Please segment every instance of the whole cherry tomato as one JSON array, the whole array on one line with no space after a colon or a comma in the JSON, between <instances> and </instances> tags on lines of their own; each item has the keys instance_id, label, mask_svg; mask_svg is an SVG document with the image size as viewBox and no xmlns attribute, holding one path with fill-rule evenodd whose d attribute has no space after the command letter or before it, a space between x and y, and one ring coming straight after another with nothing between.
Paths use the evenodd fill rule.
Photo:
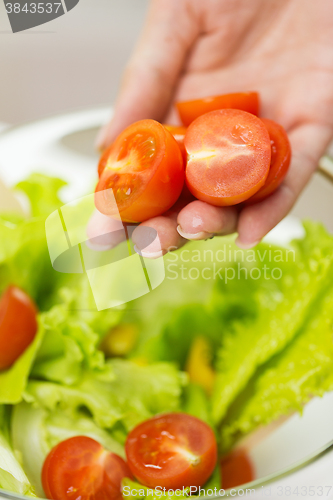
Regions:
<instances>
[{"instance_id":1,"label":"whole cherry tomato","mask_svg":"<svg viewBox=\"0 0 333 500\"><path fill-rule=\"evenodd\" d=\"M8 369L19 358L32 342L37 332L38 327L37 320L37 309L31 298L22 290L15 286L9 286L1 298L0 303L0 370Z\"/></svg>"}]
</instances>

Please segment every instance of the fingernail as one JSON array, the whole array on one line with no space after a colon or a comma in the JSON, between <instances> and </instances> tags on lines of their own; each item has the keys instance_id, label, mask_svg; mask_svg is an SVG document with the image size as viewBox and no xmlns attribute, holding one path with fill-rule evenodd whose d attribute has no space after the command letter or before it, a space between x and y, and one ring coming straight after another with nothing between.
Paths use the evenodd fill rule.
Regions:
<instances>
[{"instance_id":1,"label":"fingernail","mask_svg":"<svg viewBox=\"0 0 333 500\"><path fill-rule=\"evenodd\" d=\"M240 248L246 250L246 249L250 249L254 247L258 244L259 244L261 240L259 240L252 242L245 243L240 240L238 236L235 241L235 244Z\"/></svg>"},{"instance_id":2,"label":"fingernail","mask_svg":"<svg viewBox=\"0 0 333 500\"><path fill-rule=\"evenodd\" d=\"M203 240L211 238L215 235L214 234L203 231L196 233L187 233L183 231L180 225L178 225L177 228L177 232L184 238L190 240Z\"/></svg>"},{"instance_id":3,"label":"fingernail","mask_svg":"<svg viewBox=\"0 0 333 500\"><path fill-rule=\"evenodd\" d=\"M113 247L114 249L114 245L108 244L110 245L106 245L98 244L96 243L91 240L86 240L86 242L85 243L88 248L94 251L101 252L107 251L112 249Z\"/></svg>"},{"instance_id":4,"label":"fingernail","mask_svg":"<svg viewBox=\"0 0 333 500\"><path fill-rule=\"evenodd\" d=\"M163 256L164 254L163 250L157 251L155 252L143 251L137 248L135 244L134 247L134 249L136 253L145 258L155 259Z\"/></svg>"}]
</instances>

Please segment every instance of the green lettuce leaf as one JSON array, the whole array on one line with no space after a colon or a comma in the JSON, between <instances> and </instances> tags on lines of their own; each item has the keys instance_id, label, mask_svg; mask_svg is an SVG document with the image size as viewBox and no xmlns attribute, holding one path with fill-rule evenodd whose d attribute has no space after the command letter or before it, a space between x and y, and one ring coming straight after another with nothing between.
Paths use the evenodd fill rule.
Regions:
<instances>
[{"instance_id":1,"label":"green lettuce leaf","mask_svg":"<svg viewBox=\"0 0 333 500\"><path fill-rule=\"evenodd\" d=\"M44 334L44 329L40 326L36 336L30 346L25 351L11 367L5 371L0 371L0 404L14 404L19 403L22 399L22 394L26 387L27 383L33 364L35 358L42 342Z\"/></svg>"},{"instance_id":2,"label":"green lettuce leaf","mask_svg":"<svg viewBox=\"0 0 333 500\"><path fill-rule=\"evenodd\" d=\"M282 277L279 281L277 290L275 284L268 280L265 286L260 287L260 292L257 296L258 304L257 309L258 313L254 320L250 323L235 322L232 328L225 330L221 348L218 354L217 368L218 372L212 400L212 415L215 423L220 422L225 415L229 406L236 397L244 388L257 369L274 355L282 351L292 340L313 314L318 300L325 294L325 290L330 286L333 275L333 240L320 225L313 223L305 223L306 235L305 239L294 243L295 255L295 262L288 262L286 253L281 267ZM255 252L262 251L263 247L259 245Z\"/></svg>"},{"instance_id":3,"label":"green lettuce leaf","mask_svg":"<svg viewBox=\"0 0 333 500\"><path fill-rule=\"evenodd\" d=\"M56 289L63 285L66 281L73 277L55 271L52 267L47 246L45 231L45 218L62 204L58 192L66 183L59 179L33 173L27 180L19 183L17 187L27 195L32 209L32 217L25 219L21 217L0 214L0 294L10 284L14 284L25 290L37 303L39 309L47 308L52 301L50 297Z\"/></svg>"},{"instance_id":4,"label":"green lettuce leaf","mask_svg":"<svg viewBox=\"0 0 333 500\"><path fill-rule=\"evenodd\" d=\"M40 378L69 385L74 385L79 381L86 370L90 371L94 371L101 377L108 379L112 378L111 367L105 364L104 354L97 349L100 341L100 337L82 317L80 312L71 309L71 302L64 302L61 304L56 305L47 312L41 314L40 319L41 324L44 331L43 341L38 353L37 358L32 371L32 377L36 378ZM117 312L112 315L112 321L117 323L119 317Z\"/></svg>"},{"instance_id":5,"label":"green lettuce leaf","mask_svg":"<svg viewBox=\"0 0 333 500\"><path fill-rule=\"evenodd\" d=\"M25 290L38 304L40 308L42 304L44 296L49 294L57 282L58 274L52 268L46 244L44 221L39 219L23 220L16 223L6 221L0 218L0 238L1 242L0 257L0 293L2 293L8 285L14 284Z\"/></svg>"},{"instance_id":6,"label":"green lettuce leaf","mask_svg":"<svg viewBox=\"0 0 333 500\"><path fill-rule=\"evenodd\" d=\"M49 176L39 173L33 173L25 180L18 183L14 189L24 192L28 199L30 204L31 212L32 217L44 217L44 219L63 204L59 195L59 191L68 184L61 179Z\"/></svg>"},{"instance_id":7,"label":"green lettuce leaf","mask_svg":"<svg viewBox=\"0 0 333 500\"><path fill-rule=\"evenodd\" d=\"M120 422L127 432L140 422L160 412L180 410L182 387L185 382L184 377L174 366L168 363L158 363L147 366L139 366L127 360L114 359L106 363L113 375L113 380L108 380L95 374L87 373L83 374L79 383L71 386L67 386L54 383L31 380L25 393L25 400L50 411L60 409L74 418L78 409L85 408L100 427L110 429Z\"/></svg>"},{"instance_id":8,"label":"green lettuce leaf","mask_svg":"<svg viewBox=\"0 0 333 500\"><path fill-rule=\"evenodd\" d=\"M200 419L205 422L212 427L213 427L212 419L211 418L209 400L207 395L203 388L193 383L189 383L184 390L184 394L183 405L182 409L184 412L194 416Z\"/></svg>"},{"instance_id":9,"label":"green lettuce leaf","mask_svg":"<svg viewBox=\"0 0 333 500\"><path fill-rule=\"evenodd\" d=\"M282 416L297 411L301 412L305 404L314 396L322 396L327 389L328 381L332 378L333 368L333 291L329 292L324 298L319 308L314 314L311 320L305 325L295 338L283 351L272 358L259 369L244 391L232 405L222 426L221 433L221 442L225 451L229 450L239 438L253 431L259 426L268 424Z\"/></svg>"},{"instance_id":10,"label":"green lettuce leaf","mask_svg":"<svg viewBox=\"0 0 333 500\"><path fill-rule=\"evenodd\" d=\"M17 459L11 446L9 435L8 422L9 418L7 409L2 406L0 408L0 488L9 491L22 495L35 496L33 489L26 475Z\"/></svg>"},{"instance_id":11,"label":"green lettuce leaf","mask_svg":"<svg viewBox=\"0 0 333 500\"><path fill-rule=\"evenodd\" d=\"M41 482L41 472L46 457L53 447L62 441L72 437L82 435L90 437L101 443L106 449L125 458L124 447L116 441L109 432L97 426L92 419L79 410L75 414L70 417L59 410L51 411L24 402L14 407L11 425L11 431L14 450L21 458L24 470L31 483L40 497L45 497Z\"/></svg>"},{"instance_id":12,"label":"green lettuce leaf","mask_svg":"<svg viewBox=\"0 0 333 500\"><path fill-rule=\"evenodd\" d=\"M154 315L149 322L143 324L142 329L144 332L140 339L139 345L132 355L134 357L143 358L150 362L157 361L167 361L176 363L182 369L184 369L193 340L198 336L205 336L211 345L214 352L221 344L222 331L220 318L216 315L214 311L208 309L206 304L194 303L192 304L186 304L174 310L167 308L158 311L158 315Z\"/></svg>"}]
</instances>

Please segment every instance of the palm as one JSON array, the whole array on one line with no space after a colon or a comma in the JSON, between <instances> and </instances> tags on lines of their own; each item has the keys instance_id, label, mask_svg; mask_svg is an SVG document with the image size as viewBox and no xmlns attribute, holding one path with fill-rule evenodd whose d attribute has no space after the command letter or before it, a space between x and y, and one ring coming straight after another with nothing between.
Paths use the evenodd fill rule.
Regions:
<instances>
[{"instance_id":1,"label":"palm","mask_svg":"<svg viewBox=\"0 0 333 500\"><path fill-rule=\"evenodd\" d=\"M109 142L125 126L135 120L148 117L173 122L178 120L174 106L175 101L188 100L210 95L248 90L260 91L261 98L261 114L282 124L288 132L293 151L293 160L287 177L273 196L240 212L232 207L216 208L199 201L191 202L179 211L177 207L169 214L143 223L158 230L163 251L184 244L177 231L177 223L181 234L189 239L201 239L214 234L225 234L238 230L240 245L249 247L256 243L287 214L309 179L333 134L333 4L330 0L251 0L153 0L150 15L143 38L129 66L123 88L116 107L114 119L104 133L102 144Z\"/></svg>"},{"instance_id":2,"label":"palm","mask_svg":"<svg viewBox=\"0 0 333 500\"><path fill-rule=\"evenodd\" d=\"M213 0L205 1L205 10L208 14L206 34L195 42L183 75L179 81L174 100L184 100L219 93L247 90L259 90L262 100L262 114L281 123L288 129L305 121L314 121L327 123L332 114L326 104L331 103L333 98L333 70L332 66L333 18L329 16L326 7L328 2L301 1L297 0L274 2L253 1L249 10L247 1L235 2L234 7L226 16L224 4Z\"/></svg>"}]
</instances>

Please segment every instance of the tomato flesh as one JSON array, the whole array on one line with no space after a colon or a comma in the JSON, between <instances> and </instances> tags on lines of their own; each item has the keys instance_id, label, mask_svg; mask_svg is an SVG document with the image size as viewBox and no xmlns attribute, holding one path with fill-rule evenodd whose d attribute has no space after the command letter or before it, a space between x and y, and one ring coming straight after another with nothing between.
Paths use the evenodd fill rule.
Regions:
<instances>
[{"instance_id":1,"label":"tomato flesh","mask_svg":"<svg viewBox=\"0 0 333 500\"><path fill-rule=\"evenodd\" d=\"M187 156L187 155L184 143L185 136L187 128L188 127L182 126L164 125L164 126L173 136L177 142L183 157L184 163L186 166Z\"/></svg>"},{"instance_id":2,"label":"tomato flesh","mask_svg":"<svg viewBox=\"0 0 333 500\"><path fill-rule=\"evenodd\" d=\"M185 175L182 156L178 145L172 134L156 121L152 120L143 120L130 126L121 133L112 145L103 153L99 166L100 178L96 188L95 203L98 210L102 213L116 218L120 217L124 222L141 222L164 213L176 202L182 190ZM116 204L110 196L110 189L113 192Z\"/></svg>"},{"instance_id":3,"label":"tomato flesh","mask_svg":"<svg viewBox=\"0 0 333 500\"><path fill-rule=\"evenodd\" d=\"M271 147L269 135L265 126L261 120L255 116L244 111L231 109L225 109L211 112L197 118L189 127L185 136L185 146L188 156L188 160L186 168L186 180L188 188L196 198L216 206L225 206L238 204L254 195L265 183L269 170L271 155Z\"/></svg>"},{"instance_id":4,"label":"tomato flesh","mask_svg":"<svg viewBox=\"0 0 333 500\"><path fill-rule=\"evenodd\" d=\"M169 489L176 489L189 486L202 486L208 479L214 470L217 460L217 446L214 434L211 428L200 420L190 415L181 413L171 413L158 416L144 422L131 431L127 439L125 448L129 467L134 476L143 484L152 488L159 486Z\"/></svg>"},{"instance_id":5,"label":"tomato flesh","mask_svg":"<svg viewBox=\"0 0 333 500\"><path fill-rule=\"evenodd\" d=\"M258 116L259 112L259 94L256 92L244 92L240 93L234 93L208 97L196 100L180 102L176 105L182 122L185 126L189 126L196 118L209 112L222 109L237 109L245 111Z\"/></svg>"},{"instance_id":6,"label":"tomato flesh","mask_svg":"<svg viewBox=\"0 0 333 500\"><path fill-rule=\"evenodd\" d=\"M232 488L245 484L254 480L255 478L253 466L247 454L244 450L238 450L233 452L232 452L221 460L221 468L222 488L226 490Z\"/></svg>"},{"instance_id":7,"label":"tomato flesh","mask_svg":"<svg viewBox=\"0 0 333 500\"><path fill-rule=\"evenodd\" d=\"M22 290L15 286L9 286L1 298L0 303L0 370L4 370L10 368L29 346L33 340L37 332L38 327L37 320L37 309L31 298Z\"/></svg>"},{"instance_id":8,"label":"tomato flesh","mask_svg":"<svg viewBox=\"0 0 333 500\"><path fill-rule=\"evenodd\" d=\"M271 144L271 161L269 173L264 185L259 191L248 200L248 203L255 203L261 201L270 195L280 186L288 171L291 159L291 146L286 132L282 126L275 122L269 119L262 119L269 133Z\"/></svg>"},{"instance_id":9,"label":"tomato flesh","mask_svg":"<svg viewBox=\"0 0 333 500\"><path fill-rule=\"evenodd\" d=\"M85 436L78 436L65 440L52 449L45 461L42 472L42 483L47 498L55 500L121 500L121 481L125 476L132 479L132 475L125 461L119 456L105 450L97 441Z\"/></svg>"}]
</instances>

